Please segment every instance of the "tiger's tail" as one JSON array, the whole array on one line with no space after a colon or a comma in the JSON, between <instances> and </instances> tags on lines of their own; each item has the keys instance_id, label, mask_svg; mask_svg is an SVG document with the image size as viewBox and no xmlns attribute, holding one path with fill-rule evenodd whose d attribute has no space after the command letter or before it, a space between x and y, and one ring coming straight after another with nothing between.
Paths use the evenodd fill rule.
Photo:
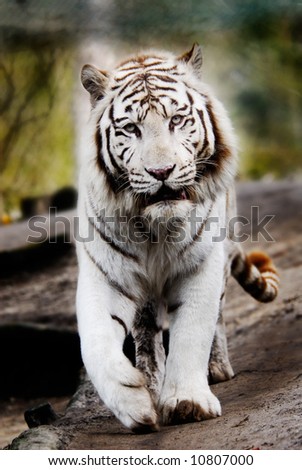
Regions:
<instances>
[{"instance_id":1,"label":"tiger's tail","mask_svg":"<svg viewBox=\"0 0 302 470\"><path fill-rule=\"evenodd\" d=\"M279 287L279 276L276 269L269 256L260 251L256 251L246 254L240 250L235 256L232 261L231 270L233 276L244 289L248 293L257 300L261 302L269 302L275 299L278 293Z\"/></svg>"}]
</instances>

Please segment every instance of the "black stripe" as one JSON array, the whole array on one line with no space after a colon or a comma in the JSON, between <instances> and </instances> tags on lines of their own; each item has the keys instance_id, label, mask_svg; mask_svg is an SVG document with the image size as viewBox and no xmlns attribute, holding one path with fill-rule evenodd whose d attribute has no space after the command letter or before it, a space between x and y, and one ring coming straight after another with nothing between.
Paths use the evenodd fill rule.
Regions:
<instances>
[{"instance_id":1,"label":"black stripe","mask_svg":"<svg viewBox=\"0 0 302 470\"><path fill-rule=\"evenodd\" d=\"M115 85L111 87L111 91L116 91L117 90L122 86L120 85Z\"/></svg>"},{"instance_id":2,"label":"black stripe","mask_svg":"<svg viewBox=\"0 0 302 470\"><path fill-rule=\"evenodd\" d=\"M89 258L99 270L106 278L108 284L122 295L130 300L134 302L138 302L137 301L136 297L132 295L129 291L124 289L118 282L111 278L111 277L108 272L104 270L102 266L96 261L89 251L86 246L86 244L84 244L84 248Z\"/></svg>"},{"instance_id":3,"label":"black stripe","mask_svg":"<svg viewBox=\"0 0 302 470\"><path fill-rule=\"evenodd\" d=\"M119 128L117 129L119 130L115 130L115 135L116 137L123 136L127 138L128 136L126 133Z\"/></svg>"},{"instance_id":4,"label":"black stripe","mask_svg":"<svg viewBox=\"0 0 302 470\"><path fill-rule=\"evenodd\" d=\"M178 180L183 178L191 174L192 172L192 170L190 170L190 171L181 175L176 178L174 178L174 180Z\"/></svg>"},{"instance_id":5,"label":"black stripe","mask_svg":"<svg viewBox=\"0 0 302 470\"><path fill-rule=\"evenodd\" d=\"M191 94L187 91L186 93L191 106L193 105L194 101Z\"/></svg>"},{"instance_id":6,"label":"black stripe","mask_svg":"<svg viewBox=\"0 0 302 470\"><path fill-rule=\"evenodd\" d=\"M185 105L178 109L177 108L177 112L184 111L189 107L189 106L185 104Z\"/></svg>"},{"instance_id":7,"label":"black stripe","mask_svg":"<svg viewBox=\"0 0 302 470\"><path fill-rule=\"evenodd\" d=\"M122 117L120 118L115 118L115 122L119 123L123 121L129 119L126 117Z\"/></svg>"},{"instance_id":8,"label":"black stripe","mask_svg":"<svg viewBox=\"0 0 302 470\"><path fill-rule=\"evenodd\" d=\"M169 117L168 116L168 112L167 114L166 108L162 102L159 102L159 104L162 108L164 115L165 118Z\"/></svg>"},{"instance_id":9,"label":"black stripe","mask_svg":"<svg viewBox=\"0 0 302 470\"><path fill-rule=\"evenodd\" d=\"M120 71L126 71L137 70L141 69L141 65L139 64L135 65L130 67L124 68L123 67L118 70Z\"/></svg>"},{"instance_id":10,"label":"black stripe","mask_svg":"<svg viewBox=\"0 0 302 470\"><path fill-rule=\"evenodd\" d=\"M143 64L144 68L149 69L151 67L153 67L159 65L163 65L163 60L162 60L149 64L143 63L142 66ZM156 68L155 70L157 70Z\"/></svg>"},{"instance_id":11,"label":"black stripe","mask_svg":"<svg viewBox=\"0 0 302 470\"><path fill-rule=\"evenodd\" d=\"M202 156L209 145L207 129L205 124L204 117L202 110L197 110L197 112L203 127L205 136L203 145L200 151L198 152L197 157L198 159ZM202 177L202 174L204 167L203 163L200 161L198 161L196 167L197 170L195 179L198 183Z\"/></svg>"},{"instance_id":12,"label":"black stripe","mask_svg":"<svg viewBox=\"0 0 302 470\"><path fill-rule=\"evenodd\" d=\"M187 123L191 121L192 126L195 122L195 121L194 117L189 117L187 118L186 119L183 124L180 128L181 129L183 129L187 124Z\"/></svg>"},{"instance_id":13,"label":"black stripe","mask_svg":"<svg viewBox=\"0 0 302 470\"><path fill-rule=\"evenodd\" d=\"M115 193L118 191L120 185L119 183L105 163L102 152L102 137L98 128L95 135L95 141L97 149L97 157L96 159L99 170L104 173L106 177L107 183L111 190Z\"/></svg>"},{"instance_id":14,"label":"black stripe","mask_svg":"<svg viewBox=\"0 0 302 470\"><path fill-rule=\"evenodd\" d=\"M107 152L109 156L112 165L120 174L121 172L121 170L119 166L115 160L111 152L110 145L110 127L108 127L105 132L106 136L106 144Z\"/></svg>"},{"instance_id":15,"label":"black stripe","mask_svg":"<svg viewBox=\"0 0 302 470\"><path fill-rule=\"evenodd\" d=\"M155 305L151 300L144 305L142 309L139 309L136 313L133 324L133 328L136 329L140 333L144 330L153 336L157 333L163 329L157 324L157 309Z\"/></svg>"},{"instance_id":16,"label":"black stripe","mask_svg":"<svg viewBox=\"0 0 302 470\"><path fill-rule=\"evenodd\" d=\"M162 72L167 73L176 71L177 67L178 66L174 66L169 68L159 68L151 69L149 68L153 66L153 64L149 65L146 66L148 67L146 67L149 73L152 72ZM160 64L159 62L158 65ZM178 76L178 73L177 74Z\"/></svg>"},{"instance_id":17,"label":"black stripe","mask_svg":"<svg viewBox=\"0 0 302 470\"><path fill-rule=\"evenodd\" d=\"M128 80L122 87L118 87L121 89L118 92L118 96L122 95L127 88L129 88L129 87L132 83L133 82ZM136 92L137 90L137 88L141 85L139 84L135 89Z\"/></svg>"},{"instance_id":18,"label":"black stripe","mask_svg":"<svg viewBox=\"0 0 302 470\"><path fill-rule=\"evenodd\" d=\"M192 177L182 181L179 182L182 184L191 183L192 185L193 175Z\"/></svg>"},{"instance_id":19,"label":"black stripe","mask_svg":"<svg viewBox=\"0 0 302 470\"><path fill-rule=\"evenodd\" d=\"M164 82L171 83L178 83L177 80L176 80L171 77L167 75L159 75L154 73L153 72L151 76L150 74L150 78L154 78L153 77Z\"/></svg>"},{"instance_id":20,"label":"black stripe","mask_svg":"<svg viewBox=\"0 0 302 470\"><path fill-rule=\"evenodd\" d=\"M169 97L171 101L171 105L172 104L177 107L178 107L179 104L177 100L173 98L171 98ZM164 95L158 95L161 96L166 96Z\"/></svg>"},{"instance_id":21,"label":"black stripe","mask_svg":"<svg viewBox=\"0 0 302 470\"><path fill-rule=\"evenodd\" d=\"M141 109L137 110L139 111L137 112L141 114L138 114L138 120L140 123L144 121L150 109L150 107L148 103L149 97L142 99L140 106ZM144 110L143 108L146 103L148 105L146 109Z\"/></svg>"},{"instance_id":22,"label":"black stripe","mask_svg":"<svg viewBox=\"0 0 302 470\"><path fill-rule=\"evenodd\" d=\"M135 91L140 87L144 84L142 83L147 80L147 75L145 74L139 74L133 79L129 85L131 84L131 88Z\"/></svg>"},{"instance_id":23,"label":"black stripe","mask_svg":"<svg viewBox=\"0 0 302 470\"><path fill-rule=\"evenodd\" d=\"M147 104L150 100L150 94L148 93L140 100L140 105L142 109L146 103ZM142 121L144 119L143 115L140 119ZM145 116L147 111L148 113L148 111L147 109L145 112Z\"/></svg>"},{"instance_id":24,"label":"black stripe","mask_svg":"<svg viewBox=\"0 0 302 470\"><path fill-rule=\"evenodd\" d=\"M122 77L113 79L116 81L114 82L120 82L126 79L127 79L132 76L135 75L136 71L135 71L128 73L127 75L127 73Z\"/></svg>"},{"instance_id":25,"label":"black stripe","mask_svg":"<svg viewBox=\"0 0 302 470\"><path fill-rule=\"evenodd\" d=\"M179 171L181 171L191 165L189 164L191 163L187 164L180 168Z\"/></svg>"},{"instance_id":26,"label":"black stripe","mask_svg":"<svg viewBox=\"0 0 302 470\"><path fill-rule=\"evenodd\" d=\"M167 313L169 314L174 312L175 311L183 305L183 302L179 301L179 302L169 305L168 305L167 309Z\"/></svg>"},{"instance_id":27,"label":"black stripe","mask_svg":"<svg viewBox=\"0 0 302 470\"><path fill-rule=\"evenodd\" d=\"M109 109L109 118L114 124L114 107L112 103Z\"/></svg>"},{"instance_id":28,"label":"black stripe","mask_svg":"<svg viewBox=\"0 0 302 470\"><path fill-rule=\"evenodd\" d=\"M126 162L126 164L128 164L134 155L134 151L132 151L128 158Z\"/></svg>"},{"instance_id":29,"label":"black stripe","mask_svg":"<svg viewBox=\"0 0 302 470\"><path fill-rule=\"evenodd\" d=\"M211 123L215 140L215 151L211 157L211 161L215 163L215 165L208 165L206 169L207 173L211 173L213 176L222 170L225 163L224 162L232 157L232 152L230 147L226 143L224 139L223 134L219 126L218 121L215 116L213 108L211 102L208 101L206 104L206 108L208 115L209 119Z\"/></svg>"},{"instance_id":30,"label":"black stripe","mask_svg":"<svg viewBox=\"0 0 302 470\"><path fill-rule=\"evenodd\" d=\"M212 210L213 206L213 202L212 202L209 208L206 216L204 220L199 228L192 239L192 243L194 243L200 236L203 231L204 228L210 214Z\"/></svg>"},{"instance_id":31,"label":"black stripe","mask_svg":"<svg viewBox=\"0 0 302 470\"><path fill-rule=\"evenodd\" d=\"M142 184L147 186L148 188L149 185L148 184L146 185L146 182L144 181L135 180L131 180L131 183L139 184L142 185Z\"/></svg>"},{"instance_id":32,"label":"black stripe","mask_svg":"<svg viewBox=\"0 0 302 470\"><path fill-rule=\"evenodd\" d=\"M133 91L124 97L122 100L124 102L136 95L139 94L144 91L144 88L139 88L141 89L136 89L138 90Z\"/></svg>"},{"instance_id":33,"label":"black stripe","mask_svg":"<svg viewBox=\"0 0 302 470\"><path fill-rule=\"evenodd\" d=\"M213 206L213 202L212 202L209 208L205 217L197 231L190 242L188 242L186 246L178 253L178 257L181 257L187 250L189 248L194 245L196 241L201 235L205 227L207 221L212 210Z\"/></svg>"},{"instance_id":34,"label":"black stripe","mask_svg":"<svg viewBox=\"0 0 302 470\"><path fill-rule=\"evenodd\" d=\"M116 321L123 327L125 331L125 335L127 336L128 332L126 325L123 320L119 317L115 315L111 315L111 318Z\"/></svg>"},{"instance_id":35,"label":"black stripe","mask_svg":"<svg viewBox=\"0 0 302 470\"><path fill-rule=\"evenodd\" d=\"M116 88L114 89L116 89L120 88L118 92L118 96L120 96L129 86L129 81L128 81L123 85L117 86L113 88L112 89Z\"/></svg>"},{"instance_id":36,"label":"black stripe","mask_svg":"<svg viewBox=\"0 0 302 470\"><path fill-rule=\"evenodd\" d=\"M149 89L150 88L156 91L158 90L167 91L171 91L175 92L178 91L174 88L170 87L165 87L156 85L152 86L149 85Z\"/></svg>"},{"instance_id":37,"label":"black stripe","mask_svg":"<svg viewBox=\"0 0 302 470\"><path fill-rule=\"evenodd\" d=\"M97 128L95 136L95 141L97 149L97 162L99 167L103 170L105 165L102 156L102 138L99 127L98 125Z\"/></svg>"},{"instance_id":38,"label":"black stripe","mask_svg":"<svg viewBox=\"0 0 302 470\"><path fill-rule=\"evenodd\" d=\"M194 93L195 93L200 97L207 99L208 99L208 96L202 93L190 85L186 82L185 81L183 82L186 88L190 90ZM187 95L191 103L191 99L193 100L191 94L187 92ZM192 101L191 106L193 103L193 101Z\"/></svg>"},{"instance_id":39,"label":"black stripe","mask_svg":"<svg viewBox=\"0 0 302 470\"><path fill-rule=\"evenodd\" d=\"M157 324L157 310L153 302L147 302L143 308L137 311L134 320L132 333L135 341L136 349L136 367L144 372L147 382L147 386L151 387L156 384L156 373L158 369L158 364L156 359L155 340L155 335L161 331L161 329Z\"/></svg>"},{"instance_id":40,"label":"black stripe","mask_svg":"<svg viewBox=\"0 0 302 470\"><path fill-rule=\"evenodd\" d=\"M125 153L131 148L129 147L125 147L120 155L117 156L122 160L123 160Z\"/></svg>"},{"instance_id":41,"label":"black stripe","mask_svg":"<svg viewBox=\"0 0 302 470\"><path fill-rule=\"evenodd\" d=\"M198 152L197 157L200 158L204 153L209 144L207 140L204 140L203 146L201 150ZM200 161L199 163L201 163Z\"/></svg>"},{"instance_id":42,"label":"black stripe","mask_svg":"<svg viewBox=\"0 0 302 470\"><path fill-rule=\"evenodd\" d=\"M139 262L139 258L135 255L124 250L118 245L116 244L112 238L107 235L106 234L100 227L95 224L95 221L93 217L89 217L86 213L89 222L91 226L95 229L102 239L110 245L112 249L121 254L127 258L129 258L137 262Z\"/></svg>"},{"instance_id":43,"label":"black stripe","mask_svg":"<svg viewBox=\"0 0 302 470\"><path fill-rule=\"evenodd\" d=\"M181 142L181 146L182 144L184 148L190 153L192 153L192 151L188 146L187 147L185 143Z\"/></svg>"},{"instance_id":44,"label":"black stripe","mask_svg":"<svg viewBox=\"0 0 302 470\"><path fill-rule=\"evenodd\" d=\"M204 118L203 111L201 110L197 110L197 112L203 127L205 135L203 147L199 153L200 153L200 156L203 153L206 147L207 146L209 145L208 138L207 130Z\"/></svg>"}]
</instances>

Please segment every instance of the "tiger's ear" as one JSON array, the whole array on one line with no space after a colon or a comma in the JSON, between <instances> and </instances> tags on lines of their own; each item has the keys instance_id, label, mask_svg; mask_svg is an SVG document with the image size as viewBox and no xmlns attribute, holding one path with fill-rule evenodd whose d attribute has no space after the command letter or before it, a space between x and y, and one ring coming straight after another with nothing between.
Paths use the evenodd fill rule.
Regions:
<instances>
[{"instance_id":1,"label":"tiger's ear","mask_svg":"<svg viewBox=\"0 0 302 470\"><path fill-rule=\"evenodd\" d=\"M108 84L109 78L108 73L98 69L92 65L87 65L87 64L83 66L81 73L81 81L85 89L90 93L92 106L95 106L96 102L104 97L105 91Z\"/></svg>"},{"instance_id":2,"label":"tiger's ear","mask_svg":"<svg viewBox=\"0 0 302 470\"><path fill-rule=\"evenodd\" d=\"M199 44L195 43L194 44L190 51L189 51L178 57L178 60L184 62L189 66L191 67L196 76L200 78L201 76L201 71L203 59L202 58L202 52L201 47Z\"/></svg>"}]
</instances>

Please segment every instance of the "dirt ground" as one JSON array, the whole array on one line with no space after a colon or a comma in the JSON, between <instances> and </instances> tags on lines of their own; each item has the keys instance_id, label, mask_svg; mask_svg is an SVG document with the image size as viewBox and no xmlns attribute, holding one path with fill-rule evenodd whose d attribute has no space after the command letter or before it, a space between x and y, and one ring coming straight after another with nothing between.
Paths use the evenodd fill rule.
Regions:
<instances>
[{"instance_id":1,"label":"dirt ground","mask_svg":"<svg viewBox=\"0 0 302 470\"><path fill-rule=\"evenodd\" d=\"M302 363L302 203L302 181L287 181L275 182L238 183L238 204L239 214L250 218L251 206L260 206L260 219L266 215L275 215L266 228L275 241L267 242L260 236L258 241L247 240L245 249L264 248L273 258L281 275L281 291L277 299L271 304L259 304L246 294L234 281L230 282L227 294L226 318L230 357L236 376L231 380L211 387L222 403L223 416L209 421L163 428L157 433L146 435L134 435L126 429L101 405L91 389L84 390L84 402L79 401L76 397L71 405L64 411L72 390L65 384L57 394L47 394L48 384L36 386L35 378L43 368L30 371L32 387L26 388L26 377L21 380L20 391L14 386L6 387L8 393L11 387L11 396L5 396L0 403L0 445L4 446L26 428L22 415L24 410L45 400L49 401L60 416L54 424L30 429L13 441L11 448L122 449L302 449ZM76 336L74 305L77 269L73 249L52 264L30 271L25 270L0 281L0 331L8 325L28 325L39 329L61 330ZM23 356L30 346L36 355L47 354L47 351L35 350L34 345L25 343L24 350L20 351L17 344L11 340L4 360L16 371L24 369ZM49 366L54 381L58 365L56 361ZM255 224L250 231L256 239L257 228ZM49 434L55 436L51 445L47 444ZM14 362L10 361L11 351L14 351ZM73 370L79 370L80 366L77 355L77 367ZM66 363L66 376L71 364ZM25 397L21 395L24 389L28 390Z\"/></svg>"}]
</instances>

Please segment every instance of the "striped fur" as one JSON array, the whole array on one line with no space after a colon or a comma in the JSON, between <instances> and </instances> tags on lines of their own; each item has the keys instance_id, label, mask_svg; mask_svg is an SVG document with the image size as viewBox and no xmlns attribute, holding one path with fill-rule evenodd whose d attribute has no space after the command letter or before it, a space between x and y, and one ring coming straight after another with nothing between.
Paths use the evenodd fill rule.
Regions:
<instances>
[{"instance_id":1,"label":"striped fur","mask_svg":"<svg viewBox=\"0 0 302 470\"><path fill-rule=\"evenodd\" d=\"M269 302L275 299L278 293L279 283L279 278L277 271L270 258L265 253L256 251L249 254L239 253L234 257L232 264L232 274L243 288L258 301L263 302Z\"/></svg>"},{"instance_id":2,"label":"striped fur","mask_svg":"<svg viewBox=\"0 0 302 470\"><path fill-rule=\"evenodd\" d=\"M247 291L260 301L271 301L279 289L277 274L268 257L262 254L243 255L231 238L214 242L221 230L236 213L233 185L237 162L236 145L232 127L224 108L201 79L201 50L196 44L191 50L179 57L166 53L141 54L122 63L111 73L101 71L90 65L83 66L81 81L90 94L92 106L90 122L89 154L80 171L79 198L80 234L84 242L78 243L79 277L77 296L77 313L83 360L93 383L106 404L125 425L136 432L157 431L159 421L170 424L207 419L221 414L220 404L208 386L208 373L214 382L230 379L234 375L228 357L223 318L224 291L230 271ZM123 344L130 331L136 343L136 367L123 355ZM169 353L166 359L162 342L162 331L168 317L170 325ZM92 232L94 237L88 240L87 235Z\"/></svg>"}]
</instances>

